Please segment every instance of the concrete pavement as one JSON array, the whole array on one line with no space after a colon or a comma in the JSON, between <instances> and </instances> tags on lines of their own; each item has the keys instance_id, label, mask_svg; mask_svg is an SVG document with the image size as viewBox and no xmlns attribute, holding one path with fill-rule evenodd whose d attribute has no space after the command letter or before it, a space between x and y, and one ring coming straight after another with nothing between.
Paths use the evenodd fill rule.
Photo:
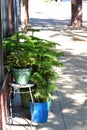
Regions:
<instances>
[{"instance_id":1,"label":"concrete pavement","mask_svg":"<svg viewBox=\"0 0 87 130\"><path fill-rule=\"evenodd\" d=\"M32 2L35 0L30 0L30 7L31 11L30 22L31 26L35 26L35 28L39 28L44 29L39 32L35 32L34 35L37 36L58 42L61 46L56 46L56 49L59 49L60 51L64 51L65 55L65 56L60 58L60 59L63 63L63 67L61 68L55 68L58 72L60 76L60 77L57 81L57 82L59 89L54 93L55 97L55 99L52 103L52 111L50 111L49 116L48 122L40 124L38 124L34 123L32 129L33 130L86 130L87 128L87 29L85 28L74 29L74 28L68 26L70 19L70 13L68 10L67 15L61 14L61 16L54 13L52 14L53 10L56 10L56 12L60 11L64 9L65 12L66 8L70 9L70 5L68 1L68 3L61 3L59 7L55 2L44 5L46 4L43 1L41 4L40 0L36 0L36 3L34 3L34 7ZM14 124L16 125L11 126L11 130L17 129L25 130L29 130L30 128L30 122L28 116L27 118L23 116L15 116L14 119ZM26 113L23 115L27 115L26 110L22 110ZM7 126L7 130L9 130L9 126ZM18 110L21 112L21 109ZM34 8L35 5L36 8ZM64 18L63 19L63 20L60 19ZM18 114L21 115L21 114L22 113Z\"/></svg>"}]
</instances>

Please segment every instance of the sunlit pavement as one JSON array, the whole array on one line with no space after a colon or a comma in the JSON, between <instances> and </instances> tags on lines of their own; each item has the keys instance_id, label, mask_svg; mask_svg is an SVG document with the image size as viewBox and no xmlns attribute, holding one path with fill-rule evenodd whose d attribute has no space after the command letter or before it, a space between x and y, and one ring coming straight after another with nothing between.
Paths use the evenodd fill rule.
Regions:
<instances>
[{"instance_id":1,"label":"sunlit pavement","mask_svg":"<svg viewBox=\"0 0 87 130\"><path fill-rule=\"evenodd\" d=\"M59 6L56 2L44 3L43 1L37 0L30 0L30 13L31 11L30 20L30 24L37 28L44 29L39 32L35 32L34 35L37 36L58 42L61 46L56 46L56 49L59 49L59 51L64 51L65 55L65 56L60 58L59 60L63 62L63 67L61 68L55 68L58 72L60 76L60 77L57 81L57 82L59 89L54 93L55 97L55 99L52 103L51 110L49 114L49 117L48 122L40 124L33 124L32 130L86 130L87 126L87 32L86 28L76 29L78 30L71 28L73 27L68 27L68 26L70 22L70 7L70 2L62 2ZM11 130L18 129L29 130L31 126L16 126L16 125L11 127ZM22 123L21 119L17 117L15 118L17 122L17 120ZM87 3L84 4L84 10L83 8L84 12L87 6ZM25 119L24 118L29 125L29 120ZM86 21L86 18L83 20Z\"/></svg>"}]
</instances>

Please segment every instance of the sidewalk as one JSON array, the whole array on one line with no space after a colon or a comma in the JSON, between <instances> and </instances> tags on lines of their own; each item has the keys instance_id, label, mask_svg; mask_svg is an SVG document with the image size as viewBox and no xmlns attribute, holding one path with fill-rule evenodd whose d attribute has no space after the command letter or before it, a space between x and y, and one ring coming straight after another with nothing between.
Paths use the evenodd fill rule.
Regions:
<instances>
[{"instance_id":1,"label":"sidewalk","mask_svg":"<svg viewBox=\"0 0 87 130\"><path fill-rule=\"evenodd\" d=\"M63 15L58 18L57 14L53 14L53 15L49 14L50 12L51 11L47 12L46 13L48 6L50 11L56 9L57 13L60 10L64 9L66 10L65 6L69 8L69 2L64 6L65 3L61 3L61 4L58 9L56 2L52 4L47 5L43 5L43 11L39 8L37 8L42 6L38 4L39 0L37 0L38 2L34 3L36 8L31 12L32 16L30 20L30 24L42 29L41 32L36 33L33 35L37 36L58 42L61 46L58 46L55 48L65 52L65 56L60 58L63 64L63 68L58 68L57 70L60 76L60 77L57 82L59 89L54 93L55 97L55 99L52 103L52 111L50 111L49 116L48 122L40 124L33 123L33 125L32 130L86 130L87 128L87 30L86 28L82 28L77 30L71 27L68 27L69 19L70 17L70 12L66 12L68 13L65 17ZM30 130L30 121L28 115L28 109L27 111L23 109L20 108L15 114L14 119L13 117L14 123L14 125L9 129L9 125L6 130L8 130L16 130L14 129L20 130L18 129L25 130ZM30 8L34 8L32 4ZM64 20L62 21L59 19L63 18ZM59 21L59 24L56 23ZM68 20L65 19L67 18Z\"/></svg>"}]
</instances>

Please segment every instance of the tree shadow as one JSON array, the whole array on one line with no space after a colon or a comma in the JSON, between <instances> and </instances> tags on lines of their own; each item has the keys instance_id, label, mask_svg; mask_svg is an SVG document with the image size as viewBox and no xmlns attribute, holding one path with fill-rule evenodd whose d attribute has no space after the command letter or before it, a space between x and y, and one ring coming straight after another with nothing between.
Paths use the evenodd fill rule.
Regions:
<instances>
[{"instance_id":1,"label":"tree shadow","mask_svg":"<svg viewBox=\"0 0 87 130\"><path fill-rule=\"evenodd\" d=\"M71 53L67 51L65 53L65 57L60 60L63 62L64 66L61 73L61 76L57 83L58 83L59 87L58 94L59 92L59 98L62 108L62 110L66 125L68 130L76 129L76 128L80 130L84 129L85 130L87 126L87 68L87 53L82 53L82 55L74 55Z\"/></svg>"},{"instance_id":2,"label":"tree shadow","mask_svg":"<svg viewBox=\"0 0 87 130\"><path fill-rule=\"evenodd\" d=\"M64 25L70 25L70 19L59 20L51 18L47 19L46 18L42 19L38 18L31 18L29 24L30 22L31 26L41 28L48 30L52 29L52 30L56 31L60 24L61 26Z\"/></svg>"}]
</instances>

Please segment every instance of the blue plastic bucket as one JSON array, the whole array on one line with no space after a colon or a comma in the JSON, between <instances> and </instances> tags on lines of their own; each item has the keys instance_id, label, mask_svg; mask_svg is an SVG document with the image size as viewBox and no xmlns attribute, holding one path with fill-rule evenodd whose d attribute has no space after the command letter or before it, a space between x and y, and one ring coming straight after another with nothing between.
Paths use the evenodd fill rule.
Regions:
<instances>
[{"instance_id":1,"label":"blue plastic bucket","mask_svg":"<svg viewBox=\"0 0 87 130\"><path fill-rule=\"evenodd\" d=\"M48 118L48 114L50 109L50 102L36 103L35 102L33 106L31 102L30 103L30 112L32 119L33 122L40 123L47 122Z\"/></svg>"}]
</instances>

